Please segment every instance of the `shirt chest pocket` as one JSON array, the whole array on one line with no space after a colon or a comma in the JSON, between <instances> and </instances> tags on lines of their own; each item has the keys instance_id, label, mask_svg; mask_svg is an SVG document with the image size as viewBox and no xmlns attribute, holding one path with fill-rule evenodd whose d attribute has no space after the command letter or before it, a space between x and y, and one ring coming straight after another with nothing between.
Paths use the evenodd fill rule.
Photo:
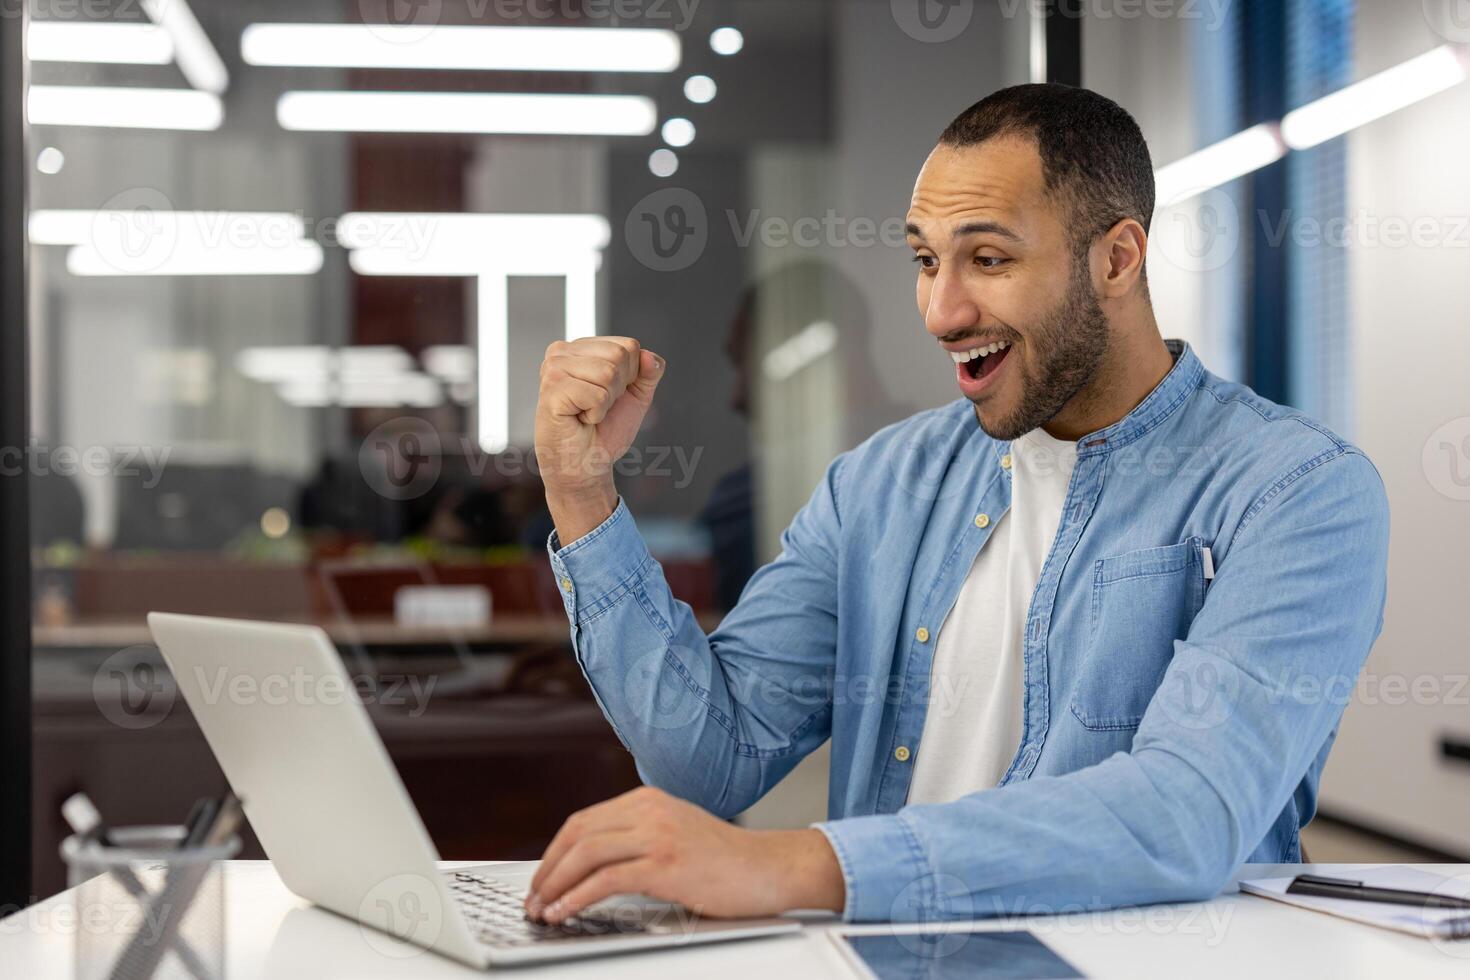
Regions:
<instances>
[{"instance_id":1,"label":"shirt chest pocket","mask_svg":"<svg viewBox=\"0 0 1470 980\"><path fill-rule=\"evenodd\" d=\"M1184 638L1204 599L1206 585L1201 538L1193 537L1178 544L1133 551L1097 560L1093 568L1089 625L1085 652L1070 709L1085 728L1101 731L1136 729L1172 658L1174 640Z\"/></svg>"}]
</instances>

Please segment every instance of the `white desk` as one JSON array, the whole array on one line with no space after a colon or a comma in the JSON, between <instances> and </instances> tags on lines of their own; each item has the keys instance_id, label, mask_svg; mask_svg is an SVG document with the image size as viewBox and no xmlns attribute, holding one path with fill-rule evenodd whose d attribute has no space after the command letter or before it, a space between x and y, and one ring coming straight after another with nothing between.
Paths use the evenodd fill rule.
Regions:
<instances>
[{"instance_id":1,"label":"white desk","mask_svg":"<svg viewBox=\"0 0 1470 980\"><path fill-rule=\"evenodd\" d=\"M1029 919L1027 925L1090 977L1365 977L1470 977L1470 941L1447 945L1360 925L1236 892L1201 905L1162 906ZM404 946L405 957L390 957L374 948L389 940L376 933L370 946L355 923L316 909L286 891L269 862L241 861L226 865L227 980L326 980L376 978L466 978L480 974L450 961ZM828 943L826 925L811 925L801 935L629 955L523 969L512 974L525 977L646 978L662 976L714 980L722 978L851 977ZM0 973L35 980L73 977L72 893L64 892L0 922ZM1315 869L1331 876L1357 865L1256 866L1246 868L1243 877L1264 877ZM1432 865L1424 867L1449 875L1470 874L1470 865ZM1008 928L992 921L979 928Z\"/></svg>"}]
</instances>

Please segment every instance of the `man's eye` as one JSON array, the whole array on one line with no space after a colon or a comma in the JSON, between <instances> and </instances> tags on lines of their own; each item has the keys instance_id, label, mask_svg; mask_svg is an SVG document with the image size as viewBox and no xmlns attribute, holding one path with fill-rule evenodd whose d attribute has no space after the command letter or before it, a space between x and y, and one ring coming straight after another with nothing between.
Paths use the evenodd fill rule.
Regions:
<instances>
[{"instance_id":1,"label":"man's eye","mask_svg":"<svg viewBox=\"0 0 1470 980\"><path fill-rule=\"evenodd\" d=\"M977 256L975 260L977 264L984 268L996 268L1011 260L1007 258L991 256Z\"/></svg>"},{"instance_id":2,"label":"man's eye","mask_svg":"<svg viewBox=\"0 0 1470 980\"><path fill-rule=\"evenodd\" d=\"M936 261L934 256L926 255L915 255L913 261L920 264L922 268L927 269L935 268Z\"/></svg>"}]
</instances>

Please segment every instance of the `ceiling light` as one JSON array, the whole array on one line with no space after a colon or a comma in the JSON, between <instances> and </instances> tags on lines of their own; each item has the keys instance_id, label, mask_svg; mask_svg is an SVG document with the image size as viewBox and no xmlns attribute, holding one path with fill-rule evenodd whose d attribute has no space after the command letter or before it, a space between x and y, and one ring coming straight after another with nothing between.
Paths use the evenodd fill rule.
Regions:
<instances>
[{"instance_id":1,"label":"ceiling light","mask_svg":"<svg viewBox=\"0 0 1470 980\"><path fill-rule=\"evenodd\" d=\"M697 104L705 104L710 102L714 99L717 92L717 87L713 79L706 75L694 75L686 80L684 86L684 94L688 100Z\"/></svg>"},{"instance_id":2,"label":"ceiling light","mask_svg":"<svg viewBox=\"0 0 1470 980\"><path fill-rule=\"evenodd\" d=\"M312 275L320 270L323 260L322 248L313 241L296 241L287 246L204 246L197 242L181 239L172 249L141 262L123 261L94 246L80 245L72 247L67 256L67 269L74 275L88 277L124 276L228 276L251 275Z\"/></svg>"},{"instance_id":3,"label":"ceiling light","mask_svg":"<svg viewBox=\"0 0 1470 980\"><path fill-rule=\"evenodd\" d=\"M1467 73L1466 65L1451 45L1444 45L1309 103L1288 113L1281 122L1281 134L1287 145L1295 149L1309 148L1447 89L1465 80Z\"/></svg>"},{"instance_id":4,"label":"ceiling light","mask_svg":"<svg viewBox=\"0 0 1470 980\"><path fill-rule=\"evenodd\" d=\"M65 165L65 156L57 147L47 146L38 153L36 164L37 169L40 173L48 175L59 174Z\"/></svg>"},{"instance_id":5,"label":"ceiling light","mask_svg":"<svg viewBox=\"0 0 1470 980\"><path fill-rule=\"evenodd\" d=\"M1287 152L1276 124L1265 123L1254 126L1158 169L1155 175L1156 206L1162 208L1226 183L1280 159Z\"/></svg>"},{"instance_id":6,"label":"ceiling light","mask_svg":"<svg viewBox=\"0 0 1470 980\"><path fill-rule=\"evenodd\" d=\"M645 135L653 131L658 117L652 100L643 96L479 93L293 91L282 95L277 106L277 120L287 130L364 132L565 134L574 135Z\"/></svg>"},{"instance_id":7,"label":"ceiling light","mask_svg":"<svg viewBox=\"0 0 1470 980\"><path fill-rule=\"evenodd\" d=\"M29 24L26 34L26 55L33 62L62 62L167 65L174 60L174 45L170 36L156 25L144 23L60 21L33 21Z\"/></svg>"},{"instance_id":8,"label":"ceiling light","mask_svg":"<svg viewBox=\"0 0 1470 980\"><path fill-rule=\"evenodd\" d=\"M677 171L679 163L678 156L671 149L661 148L651 152L649 159L649 169L656 177L665 178L671 176Z\"/></svg>"},{"instance_id":9,"label":"ceiling light","mask_svg":"<svg viewBox=\"0 0 1470 980\"><path fill-rule=\"evenodd\" d=\"M678 67L682 55L678 35L668 30L621 28L462 26L437 25L430 32L417 25L343 24L263 24L248 25L241 38L242 59L249 64L263 66L384 68L389 69L561 71L596 72L671 72Z\"/></svg>"},{"instance_id":10,"label":"ceiling light","mask_svg":"<svg viewBox=\"0 0 1470 980\"><path fill-rule=\"evenodd\" d=\"M219 97L208 92L183 89L35 85L29 89L27 103L28 120L33 125L77 126L185 130L201 131L218 129L223 119L223 107Z\"/></svg>"},{"instance_id":11,"label":"ceiling light","mask_svg":"<svg viewBox=\"0 0 1470 980\"><path fill-rule=\"evenodd\" d=\"M676 117L665 121L661 130L661 134L665 142L674 147L684 147L692 143L695 137L695 128L692 122L686 118Z\"/></svg>"},{"instance_id":12,"label":"ceiling light","mask_svg":"<svg viewBox=\"0 0 1470 980\"><path fill-rule=\"evenodd\" d=\"M223 93L228 86L229 78L226 67L185 0L142 0L143 9L150 18L171 37L179 69L194 88L217 95Z\"/></svg>"},{"instance_id":13,"label":"ceiling light","mask_svg":"<svg viewBox=\"0 0 1470 980\"><path fill-rule=\"evenodd\" d=\"M733 55L742 50L744 41L742 33L738 29L731 27L721 27L713 31L710 36L710 46L717 54L725 56Z\"/></svg>"}]
</instances>

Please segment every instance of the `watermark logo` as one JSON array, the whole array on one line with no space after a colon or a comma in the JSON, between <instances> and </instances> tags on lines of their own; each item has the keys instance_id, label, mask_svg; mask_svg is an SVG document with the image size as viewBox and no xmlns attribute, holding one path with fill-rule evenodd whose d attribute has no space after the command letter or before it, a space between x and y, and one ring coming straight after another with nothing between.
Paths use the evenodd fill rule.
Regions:
<instances>
[{"instance_id":1,"label":"watermark logo","mask_svg":"<svg viewBox=\"0 0 1470 980\"><path fill-rule=\"evenodd\" d=\"M624 698L630 704L644 706L639 713L644 726L655 731L683 730L696 722L705 709L703 703L666 661L670 655L685 663L708 663L708 657L701 658L691 650L676 645L668 648L661 645L636 660L623 678Z\"/></svg>"},{"instance_id":2,"label":"watermark logo","mask_svg":"<svg viewBox=\"0 0 1470 980\"><path fill-rule=\"evenodd\" d=\"M702 256L709 240L709 223L704 204L697 195L685 188L664 188L646 195L631 208L624 222L624 236L629 249L641 264L654 271L665 272L680 271L692 265Z\"/></svg>"},{"instance_id":3,"label":"watermark logo","mask_svg":"<svg viewBox=\"0 0 1470 980\"><path fill-rule=\"evenodd\" d=\"M409 415L385 421L370 432L361 445L358 456L359 467L369 486L380 495L390 500L407 500L417 498L430 491L438 481L442 467L442 448L437 431L425 420Z\"/></svg>"},{"instance_id":4,"label":"watermark logo","mask_svg":"<svg viewBox=\"0 0 1470 980\"><path fill-rule=\"evenodd\" d=\"M398 44L412 44L423 40L439 25L442 15L442 0L359 0L358 5L360 17L367 30L382 40Z\"/></svg>"},{"instance_id":5,"label":"watermark logo","mask_svg":"<svg viewBox=\"0 0 1470 980\"><path fill-rule=\"evenodd\" d=\"M1470 0L1420 0L1424 18L1433 31L1450 42L1465 44L1470 42Z\"/></svg>"},{"instance_id":6,"label":"watermark logo","mask_svg":"<svg viewBox=\"0 0 1470 980\"><path fill-rule=\"evenodd\" d=\"M99 259L109 267L125 274L144 274L157 270L173 256L179 241L179 228L173 214L174 208L168 197L155 188L135 187L119 192L107 200L93 218L90 239Z\"/></svg>"},{"instance_id":7,"label":"watermark logo","mask_svg":"<svg viewBox=\"0 0 1470 980\"><path fill-rule=\"evenodd\" d=\"M891 13L895 22L905 34L917 41L925 43L943 43L954 39L964 32L972 20L974 9L973 0L890 0Z\"/></svg>"},{"instance_id":8,"label":"watermark logo","mask_svg":"<svg viewBox=\"0 0 1470 980\"><path fill-rule=\"evenodd\" d=\"M361 933L368 946L385 956L402 959L421 955L423 951L420 947L430 945L438 938L443 922L443 904L439 887L423 876L412 874L399 874L381 881L368 891L359 905L358 918Z\"/></svg>"},{"instance_id":9,"label":"watermark logo","mask_svg":"<svg viewBox=\"0 0 1470 980\"><path fill-rule=\"evenodd\" d=\"M1421 460L1422 468L1428 483L1438 492L1451 500L1470 501L1470 416L1463 416L1448 421L1433 431L1423 445Z\"/></svg>"},{"instance_id":10,"label":"watermark logo","mask_svg":"<svg viewBox=\"0 0 1470 980\"><path fill-rule=\"evenodd\" d=\"M1230 195L1220 188L1213 188L1191 196L1159 210L1152 223L1151 244L1173 265L1185 271L1206 272L1221 268L1235 256L1240 246L1242 224L1238 208Z\"/></svg>"},{"instance_id":11,"label":"watermark logo","mask_svg":"<svg viewBox=\"0 0 1470 980\"><path fill-rule=\"evenodd\" d=\"M1227 723L1233 715L1240 698L1240 682L1238 674L1223 651L1202 646L1197 648L1197 656L1187 661L1177 661L1169 667L1151 703L1158 706L1164 715L1181 728L1197 731L1213 730Z\"/></svg>"},{"instance_id":12,"label":"watermark logo","mask_svg":"<svg viewBox=\"0 0 1470 980\"><path fill-rule=\"evenodd\" d=\"M944 873L923 874L906 884L896 895L890 908L889 921L934 924L974 919L975 911L972 891L959 877ZM928 960L939 959L953 954L962 948L968 940L968 933L961 931L900 932L895 932L895 937L903 947L915 956Z\"/></svg>"},{"instance_id":13,"label":"watermark logo","mask_svg":"<svg viewBox=\"0 0 1470 980\"><path fill-rule=\"evenodd\" d=\"M152 727L166 718L172 709L177 692L154 647L147 645L127 647L107 657L94 674L92 687L94 701L102 715L120 728L138 730Z\"/></svg>"}]
</instances>

